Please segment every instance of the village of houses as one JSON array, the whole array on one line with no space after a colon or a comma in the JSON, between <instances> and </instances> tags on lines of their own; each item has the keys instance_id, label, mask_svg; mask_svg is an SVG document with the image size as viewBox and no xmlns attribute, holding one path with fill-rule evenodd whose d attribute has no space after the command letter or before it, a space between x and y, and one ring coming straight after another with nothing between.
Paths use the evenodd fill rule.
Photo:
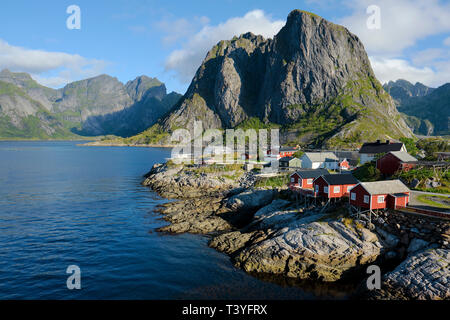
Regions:
<instances>
[{"instance_id":1,"label":"village of houses","mask_svg":"<svg viewBox=\"0 0 450 320\"><path fill-rule=\"evenodd\" d=\"M446 218L450 216L449 210L413 202L414 194L428 194L424 192L414 191L400 180L391 178L395 173L409 171L417 166L443 169L447 171L450 166L449 153L443 152L439 155L441 161L421 161L410 155L402 142L378 141L364 143L358 151L331 151L315 150L302 152L300 157L294 156L301 151L299 147L279 147L276 151L268 149L264 161L257 161L253 159L246 153L241 154L242 161L245 170L250 171L261 168L255 175L262 177L289 176L288 188L292 191L297 199L301 199L306 203L319 204L325 209L329 204L337 202L348 201L351 209L357 214L366 213L370 215L376 211L390 209L417 214ZM353 174L357 168L369 162L375 163L382 176L382 181L364 182L359 181ZM226 149L216 150L208 150L208 153L227 153ZM214 163L212 159L204 158L203 165Z\"/></svg>"}]
</instances>

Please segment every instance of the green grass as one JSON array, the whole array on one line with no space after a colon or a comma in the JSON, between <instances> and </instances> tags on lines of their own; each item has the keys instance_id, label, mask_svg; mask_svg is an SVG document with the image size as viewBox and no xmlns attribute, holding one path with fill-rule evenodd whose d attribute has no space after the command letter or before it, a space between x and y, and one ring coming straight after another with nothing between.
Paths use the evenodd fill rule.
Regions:
<instances>
[{"instance_id":1,"label":"green grass","mask_svg":"<svg viewBox=\"0 0 450 320\"><path fill-rule=\"evenodd\" d=\"M364 182L368 182L377 181L381 179L381 175L380 171L376 168L376 166L374 162L368 162L363 165L359 167L355 170L353 174L359 181Z\"/></svg>"},{"instance_id":2,"label":"green grass","mask_svg":"<svg viewBox=\"0 0 450 320\"><path fill-rule=\"evenodd\" d=\"M444 196L439 196L435 195L431 196L427 195L418 195L416 199L421 202L428 205L435 207L446 209L450 209L450 205L447 205L433 200L433 198L440 198L446 200L446 202L450 203L450 199L448 197Z\"/></svg>"},{"instance_id":3,"label":"green grass","mask_svg":"<svg viewBox=\"0 0 450 320\"><path fill-rule=\"evenodd\" d=\"M274 188L278 188L286 186L289 182L290 174L285 174L281 176L262 178L255 183L255 187L267 188L268 187Z\"/></svg>"}]
</instances>

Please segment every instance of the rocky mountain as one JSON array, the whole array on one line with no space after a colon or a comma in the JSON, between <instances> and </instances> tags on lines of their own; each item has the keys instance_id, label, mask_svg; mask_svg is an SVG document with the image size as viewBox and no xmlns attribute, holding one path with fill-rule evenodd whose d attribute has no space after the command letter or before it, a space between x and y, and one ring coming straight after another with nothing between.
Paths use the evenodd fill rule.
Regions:
<instances>
[{"instance_id":1,"label":"rocky mountain","mask_svg":"<svg viewBox=\"0 0 450 320\"><path fill-rule=\"evenodd\" d=\"M450 134L450 83L445 84L437 88L430 88L418 83L414 85L405 80L398 80L395 82L390 82L384 86L386 90L395 100L398 110L404 115L408 125L412 128L415 133L423 135L446 135Z\"/></svg>"},{"instance_id":2,"label":"rocky mountain","mask_svg":"<svg viewBox=\"0 0 450 320\"><path fill-rule=\"evenodd\" d=\"M141 76L124 85L116 78L106 75L102 75L92 78L71 83L60 89L56 90L40 85L25 73L13 73L4 69L0 74L0 137L9 138L57 138L74 137L78 135L85 135L90 136L111 134L125 136L134 135L152 125L177 102L181 95L175 93L167 94L165 85L155 78Z\"/></svg>"},{"instance_id":3,"label":"rocky mountain","mask_svg":"<svg viewBox=\"0 0 450 320\"><path fill-rule=\"evenodd\" d=\"M363 141L389 138L393 139L413 135L397 110L393 101L375 77L363 45L358 38L343 27L332 23L316 15L296 9L289 14L286 24L272 40L248 33L220 42L211 49L198 69L185 95L170 113L149 130L152 136L160 138L161 134L180 127L191 128L195 119L203 121L204 128L264 127L281 126L282 143L296 143L320 145L356 145Z\"/></svg>"},{"instance_id":4,"label":"rocky mountain","mask_svg":"<svg viewBox=\"0 0 450 320\"><path fill-rule=\"evenodd\" d=\"M436 89L434 88L428 87L423 84L417 81L416 84L413 84L408 81L403 79L400 79L396 81L390 81L382 87L393 97L395 102L397 106L410 98L415 97L421 97L426 95L430 93Z\"/></svg>"}]
</instances>

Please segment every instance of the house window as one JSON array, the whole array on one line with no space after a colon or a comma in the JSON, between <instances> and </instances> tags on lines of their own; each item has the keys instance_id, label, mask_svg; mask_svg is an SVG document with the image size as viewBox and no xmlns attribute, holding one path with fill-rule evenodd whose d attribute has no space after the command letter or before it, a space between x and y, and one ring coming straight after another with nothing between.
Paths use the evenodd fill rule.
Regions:
<instances>
[{"instance_id":1,"label":"house window","mask_svg":"<svg viewBox=\"0 0 450 320\"><path fill-rule=\"evenodd\" d=\"M313 179L307 179L307 184L312 184L313 183Z\"/></svg>"},{"instance_id":2,"label":"house window","mask_svg":"<svg viewBox=\"0 0 450 320\"><path fill-rule=\"evenodd\" d=\"M369 196L368 195L364 195L364 203L367 203L368 205L369 201Z\"/></svg>"},{"instance_id":3,"label":"house window","mask_svg":"<svg viewBox=\"0 0 450 320\"><path fill-rule=\"evenodd\" d=\"M291 181L291 182L295 182L295 180L292 176Z\"/></svg>"},{"instance_id":4,"label":"house window","mask_svg":"<svg viewBox=\"0 0 450 320\"><path fill-rule=\"evenodd\" d=\"M315 192L319 192L319 187L317 184L315 187Z\"/></svg>"},{"instance_id":5,"label":"house window","mask_svg":"<svg viewBox=\"0 0 450 320\"><path fill-rule=\"evenodd\" d=\"M356 200L356 193L352 192L351 195L351 200Z\"/></svg>"},{"instance_id":6,"label":"house window","mask_svg":"<svg viewBox=\"0 0 450 320\"><path fill-rule=\"evenodd\" d=\"M334 189L334 193L339 193L340 191L340 186L335 186Z\"/></svg>"},{"instance_id":7,"label":"house window","mask_svg":"<svg viewBox=\"0 0 450 320\"><path fill-rule=\"evenodd\" d=\"M351 192L349 191L354 187L352 186L347 186L346 189L347 187L347 192Z\"/></svg>"},{"instance_id":8,"label":"house window","mask_svg":"<svg viewBox=\"0 0 450 320\"><path fill-rule=\"evenodd\" d=\"M378 196L378 203L384 203L384 196Z\"/></svg>"},{"instance_id":9,"label":"house window","mask_svg":"<svg viewBox=\"0 0 450 320\"><path fill-rule=\"evenodd\" d=\"M328 187L324 187L324 193L328 193Z\"/></svg>"}]
</instances>

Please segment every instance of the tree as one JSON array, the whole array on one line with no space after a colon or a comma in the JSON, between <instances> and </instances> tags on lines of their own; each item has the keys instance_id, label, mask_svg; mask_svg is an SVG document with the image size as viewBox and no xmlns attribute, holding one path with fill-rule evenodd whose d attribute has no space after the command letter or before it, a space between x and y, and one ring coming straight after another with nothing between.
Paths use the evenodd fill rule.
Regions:
<instances>
[{"instance_id":1,"label":"tree","mask_svg":"<svg viewBox=\"0 0 450 320\"><path fill-rule=\"evenodd\" d=\"M400 138L400 140L405 146L409 154L413 155L411 156L416 156L419 150L418 149L414 140L415 139L410 138L402 137L404 138Z\"/></svg>"}]
</instances>

